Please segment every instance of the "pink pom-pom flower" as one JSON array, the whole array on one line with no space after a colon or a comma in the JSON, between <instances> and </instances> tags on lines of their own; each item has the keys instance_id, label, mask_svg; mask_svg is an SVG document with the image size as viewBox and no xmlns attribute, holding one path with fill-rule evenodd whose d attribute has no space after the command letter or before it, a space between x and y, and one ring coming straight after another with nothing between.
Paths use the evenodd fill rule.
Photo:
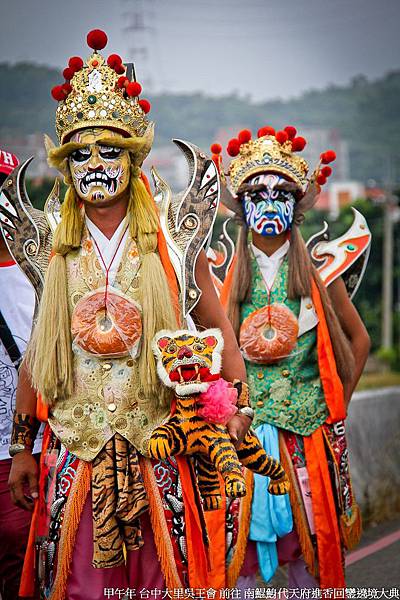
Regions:
<instances>
[{"instance_id":1,"label":"pink pom-pom flower","mask_svg":"<svg viewBox=\"0 0 400 600\"><path fill-rule=\"evenodd\" d=\"M207 421L213 423L226 424L237 411L236 405L237 401L237 391L230 382L225 381L223 378L219 378L218 380L210 384L207 391L200 394L198 398L198 402L200 406L197 414Z\"/></svg>"}]
</instances>

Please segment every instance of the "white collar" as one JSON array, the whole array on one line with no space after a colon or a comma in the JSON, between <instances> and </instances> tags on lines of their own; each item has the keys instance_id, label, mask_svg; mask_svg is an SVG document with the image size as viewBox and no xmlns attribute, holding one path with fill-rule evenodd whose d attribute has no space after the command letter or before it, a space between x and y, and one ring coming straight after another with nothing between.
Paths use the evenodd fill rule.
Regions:
<instances>
[{"instance_id":1,"label":"white collar","mask_svg":"<svg viewBox=\"0 0 400 600\"><path fill-rule=\"evenodd\" d=\"M275 264L281 260L287 253L289 249L290 245L290 241L286 240L284 244L277 249L274 253L268 256L268 255L258 248L251 242L251 247L255 257L259 263L260 260L264 264L268 264L270 263Z\"/></svg>"},{"instance_id":2,"label":"white collar","mask_svg":"<svg viewBox=\"0 0 400 600\"><path fill-rule=\"evenodd\" d=\"M122 233L126 225L127 218L126 215L115 231L110 239L105 236L103 232L91 221L87 215L85 215L85 220L87 228L92 237L99 243L103 246L114 245L116 240L120 241L119 240Z\"/></svg>"}]
</instances>

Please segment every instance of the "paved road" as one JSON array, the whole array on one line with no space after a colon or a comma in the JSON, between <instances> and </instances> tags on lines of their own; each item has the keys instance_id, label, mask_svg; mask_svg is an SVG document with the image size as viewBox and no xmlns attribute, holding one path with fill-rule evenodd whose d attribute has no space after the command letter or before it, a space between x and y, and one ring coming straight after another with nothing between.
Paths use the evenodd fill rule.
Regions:
<instances>
[{"instance_id":1,"label":"paved road","mask_svg":"<svg viewBox=\"0 0 400 600\"><path fill-rule=\"evenodd\" d=\"M346 568L346 586L354 588L396 588L400 589L400 518L367 528L364 532L360 545L353 556L356 560ZM287 586L287 576L285 567L280 567L269 585L278 588ZM379 547L397 536L397 541L383 548ZM257 582L257 587L267 587L265 583L260 578ZM364 550L364 556L360 556L359 550ZM368 551L371 554L365 555Z\"/></svg>"}]
</instances>

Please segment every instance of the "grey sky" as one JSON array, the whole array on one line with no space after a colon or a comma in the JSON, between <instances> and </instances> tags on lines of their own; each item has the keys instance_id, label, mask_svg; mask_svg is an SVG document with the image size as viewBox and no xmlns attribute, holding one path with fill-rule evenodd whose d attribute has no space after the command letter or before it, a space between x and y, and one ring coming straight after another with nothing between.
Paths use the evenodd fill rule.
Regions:
<instances>
[{"instance_id":1,"label":"grey sky","mask_svg":"<svg viewBox=\"0 0 400 600\"><path fill-rule=\"evenodd\" d=\"M85 58L89 53L85 40L87 32L93 28L104 28L109 36L108 52L119 52L125 61L135 60L139 82L144 80L150 88L147 93L162 91L176 92L201 90L210 95L226 94L236 90L242 95L249 95L256 100L295 96L309 88L322 88L331 83L344 84L360 72L371 78L382 76L386 71L400 68L400 0L5 0L1 1L0 61L28 60L64 68L68 56L80 54ZM147 29L135 33L124 29L134 19L141 20ZM145 56L132 56L130 50L143 47L147 48Z\"/></svg>"}]
</instances>

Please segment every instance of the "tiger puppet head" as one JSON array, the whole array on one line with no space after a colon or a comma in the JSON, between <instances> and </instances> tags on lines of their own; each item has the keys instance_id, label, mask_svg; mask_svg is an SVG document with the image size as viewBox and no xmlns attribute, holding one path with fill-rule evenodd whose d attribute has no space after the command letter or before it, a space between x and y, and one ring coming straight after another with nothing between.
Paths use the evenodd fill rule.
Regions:
<instances>
[{"instance_id":1,"label":"tiger puppet head","mask_svg":"<svg viewBox=\"0 0 400 600\"><path fill-rule=\"evenodd\" d=\"M222 361L221 356L224 344L221 331L215 328L206 330L202 332L195 332L187 330L180 330L176 331L164 330L159 331L154 338L152 347L157 360L157 369L159 377L165 385L173 389L178 396L186 396L206 392L210 384L219 379Z\"/></svg>"}]
</instances>

